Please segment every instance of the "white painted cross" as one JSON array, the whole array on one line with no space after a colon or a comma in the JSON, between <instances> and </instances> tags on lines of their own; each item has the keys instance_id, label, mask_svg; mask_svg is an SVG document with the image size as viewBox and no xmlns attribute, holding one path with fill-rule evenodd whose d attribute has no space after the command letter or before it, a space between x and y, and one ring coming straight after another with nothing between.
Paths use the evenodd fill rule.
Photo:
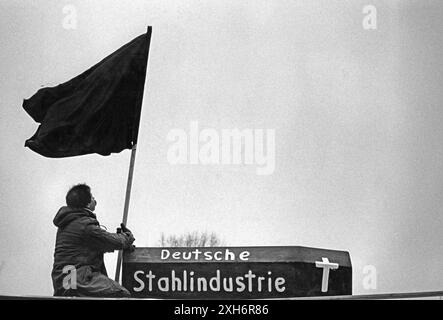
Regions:
<instances>
[{"instance_id":1,"label":"white painted cross","mask_svg":"<svg viewBox=\"0 0 443 320\"><path fill-rule=\"evenodd\" d=\"M316 267L319 268L323 268L322 283L322 292L326 292L328 291L329 271L330 269L333 270L340 268L338 263L333 263L329 262L328 258L322 257L322 262L318 261L315 261Z\"/></svg>"}]
</instances>

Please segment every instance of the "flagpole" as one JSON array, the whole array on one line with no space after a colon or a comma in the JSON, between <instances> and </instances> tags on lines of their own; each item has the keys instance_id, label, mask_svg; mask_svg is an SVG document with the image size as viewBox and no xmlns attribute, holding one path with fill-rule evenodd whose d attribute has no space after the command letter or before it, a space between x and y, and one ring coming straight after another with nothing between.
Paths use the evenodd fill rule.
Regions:
<instances>
[{"instance_id":1,"label":"flagpole","mask_svg":"<svg viewBox=\"0 0 443 320\"><path fill-rule=\"evenodd\" d=\"M130 198L132 185L133 175L135 163L135 160L137 144L136 142L132 147L131 151L131 155L129 169L127 184L126 190L125 201L123 216L122 222L125 226L127 224ZM118 253L116 269L115 276L115 281L120 283L120 279L121 267L122 263L123 251L119 249ZM149 55L149 50L151 37L152 27L148 25L147 30L147 34L149 38L148 49L148 56L145 58L148 59ZM146 66L147 67L147 61ZM145 92L145 90L142 91ZM138 137L138 131L137 134ZM146 79L146 74L145 77Z\"/></svg>"},{"instance_id":2,"label":"flagpole","mask_svg":"<svg viewBox=\"0 0 443 320\"><path fill-rule=\"evenodd\" d=\"M132 148L130 162L128 177L126 191L125 202L123 216L122 223L126 225L127 223L129 209L129 205L132 185L133 175L135 163L136 149L136 143ZM121 270L122 254L123 254L122 250L119 250L118 253L116 269L115 277L115 281L119 283Z\"/></svg>"}]
</instances>

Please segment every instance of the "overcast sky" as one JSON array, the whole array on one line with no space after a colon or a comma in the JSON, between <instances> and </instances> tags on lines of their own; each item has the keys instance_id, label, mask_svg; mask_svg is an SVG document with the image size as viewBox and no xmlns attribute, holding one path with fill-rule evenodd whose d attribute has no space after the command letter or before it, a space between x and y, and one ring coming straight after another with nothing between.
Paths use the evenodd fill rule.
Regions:
<instances>
[{"instance_id":1,"label":"overcast sky","mask_svg":"<svg viewBox=\"0 0 443 320\"><path fill-rule=\"evenodd\" d=\"M51 272L56 229L51 222L70 186L79 182L88 182L98 202L96 212L101 223L113 231L121 221L130 155L129 150L106 157L94 155L60 159L46 159L23 146L38 127L22 108L22 99L31 97L41 86L53 86L71 79L146 30L147 25L153 25L151 47L128 225L135 234L137 246L157 246L161 233L177 234L193 230L215 232L230 246L275 246L298 245L350 251L353 266L354 294L442 290L443 240L443 124L443 57L443 3L439 1L294 1L164 1L66 1L18 1L0 0L0 137L1 141L0 162L0 294L52 295ZM171 144L166 138L173 128L189 131L191 121L197 121L202 129L275 129L275 170L270 175L257 175L255 165L171 165L166 157ZM373 4L377 10L377 29L363 29L363 6ZM377 288L370 290L363 287L364 266L375 266L377 273ZM116 254L108 254L106 258L109 274L114 275ZM74 8L77 18L75 29L66 28L67 17Z\"/></svg>"}]
</instances>

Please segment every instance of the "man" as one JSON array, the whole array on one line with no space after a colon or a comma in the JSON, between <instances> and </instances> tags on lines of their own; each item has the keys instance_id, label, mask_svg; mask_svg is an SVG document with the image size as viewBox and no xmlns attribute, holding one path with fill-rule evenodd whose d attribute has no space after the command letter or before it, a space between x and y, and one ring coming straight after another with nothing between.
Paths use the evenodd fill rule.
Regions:
<instances>
[{"instance_id":1,"label":"man","mask_svg":"<svg viewBox=\"0 0 443 320\"><path fill-rule=\"evenodd\" d=\"M109 233L101 228L93 212L97 204L88 185L84 184L78 184L71 188L66 195L66 206L60 208L53 221L58 229L56 239L52 277L54 292L54 296L80 296L103 297L130 297L129 291L107 276L103 258L104 253L131 248L135 239L130 231L122 223L122 233Z\"/></svg>"}]
</instances>

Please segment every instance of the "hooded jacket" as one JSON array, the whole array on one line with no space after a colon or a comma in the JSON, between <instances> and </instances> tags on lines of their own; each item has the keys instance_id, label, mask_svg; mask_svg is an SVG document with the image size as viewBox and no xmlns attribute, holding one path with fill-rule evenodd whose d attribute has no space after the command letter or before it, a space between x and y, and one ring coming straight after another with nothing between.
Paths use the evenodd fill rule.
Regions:
<instances>
[{"instance_id":1,"label":"hooded jacket","mask_svg":"<svg viewBox=\"0 0 443 320\"><path fill-rule=\"evenodd\" d=\"M60 208L53 221L54 225L58 228L56 239L52 277L54 289L54 295L67 295L67 291L63 284L63 280L67 275L66 267L73 268L78 272L82 273L88 273L89 279L84 280L91 281L91 275L99 275L111 281L114 281L107 278L107 274L103 258L104 252L111 252L115 250L123 250L129 248L134 240L133 236L130 232L124 233L109 233L101 228L94 214L89 209L83 208L71 208L67 206ZM109 287L109 283L101 283L101 285ZM83 274L78 276L81 283ZM97 281L95 281L95 291L97 291ZM84 291L89 289L86 287ZM98 284L100 287L100 280Z\"/></svg>"}]
</instances>

